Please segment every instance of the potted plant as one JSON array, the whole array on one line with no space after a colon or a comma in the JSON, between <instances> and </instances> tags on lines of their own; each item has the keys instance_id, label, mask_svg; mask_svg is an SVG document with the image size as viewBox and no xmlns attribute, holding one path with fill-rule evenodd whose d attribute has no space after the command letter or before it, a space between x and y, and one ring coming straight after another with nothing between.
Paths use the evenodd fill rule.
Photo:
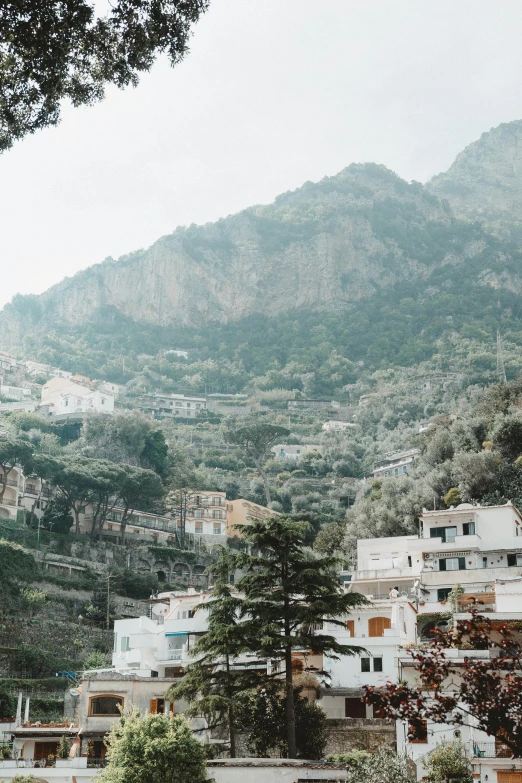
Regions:
<instances>
[{"instance_id":1,"label":"potted plant","mask_svg":"<svg viewBox=\"0 0 522 783\"><path fill-rule=\"evenodd\" d=\"M68 737L66 735L62 735L57 748L56 767L65 767L70 766L70 755L72 744Z\"/></svg>"},{"instance_id":2,"label":"potted plant","mask_svg":"<svg viewBox=\"0 0 522 783\"><path fill-rule=\"evenodd\" d=\"M16 767L16 760L12 758L11 748L9 744L2 744L0 747L0 768L11 767Z\"/></svg>"}]
</instances>

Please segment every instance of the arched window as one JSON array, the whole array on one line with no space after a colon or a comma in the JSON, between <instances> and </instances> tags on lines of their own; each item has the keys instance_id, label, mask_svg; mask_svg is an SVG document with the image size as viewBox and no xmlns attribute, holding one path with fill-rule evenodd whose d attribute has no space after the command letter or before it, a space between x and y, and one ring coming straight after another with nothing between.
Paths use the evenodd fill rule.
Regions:
<instances>
[{"instance_id":1,"label":"arched window","mask_svg":"<svg viewBox=\"0 0 522 783\"><path fill-rule=\"evenodd\" d=\"M369 619L368 626L368 633L369 637L382 637L384 634L384 630L391 628L391 620L386 617L375 617Z\"/></svg>"},{"instance_id":2,"label":"arched window","mask_svg":"<svg viewBox=\"0 0 522 783\"><path fill-rule=\"evenodd\" d=\"M120 716L120 707L123 708L124 702L123 697L111 695L100 695L91 697L89 707L89 716Z\"/></svg>"}]
</instances>

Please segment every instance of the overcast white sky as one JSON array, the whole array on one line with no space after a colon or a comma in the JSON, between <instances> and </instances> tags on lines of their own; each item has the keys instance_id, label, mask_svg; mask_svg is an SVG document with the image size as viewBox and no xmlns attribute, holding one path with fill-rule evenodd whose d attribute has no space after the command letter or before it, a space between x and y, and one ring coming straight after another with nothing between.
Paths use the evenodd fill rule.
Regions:
<instances>
[{"instance_id":1,"label":"overcast white sky","mask_svg":"<svg viewBox=\"0 0 522 783\"><path fill-rule=\"evenodd\" d=\"M356 160L384 163L406 179L424 180L449 166L458 151L499 122L522 118L522 45L522 3L518 0L281 0L212 0L209 12L196 28L188 58L174 70L160 61L135 90L109 90L105 101L95 107L65 110L61 125L31 136L0 157L0 307L16 293L37 293L90 264L144 247L183 224L209 222L253 204L269 202L279 193L335 173Z\"/></svg>"}]
</instances>

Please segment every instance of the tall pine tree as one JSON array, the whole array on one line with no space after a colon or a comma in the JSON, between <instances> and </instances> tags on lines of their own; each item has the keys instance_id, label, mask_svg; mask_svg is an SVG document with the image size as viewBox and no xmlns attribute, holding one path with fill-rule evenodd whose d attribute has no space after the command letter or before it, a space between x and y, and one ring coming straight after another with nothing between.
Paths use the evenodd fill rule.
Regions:
<instances>
[{"instance_id":1,"label":"tall pine tree","mask_svg":"<svg viewBox=\"0 0 522 783\"><path fill-rule=\"evenodd\" d=\"M229 576L235 566L235 559L227 550L222 549L218 559L209 569L209 574L214 582L214 592L211 600L199 605L196 609L209 611L207 632L197 641L192 653L196 660L188 666L183 680L169 689L165 697L172 700L183 698L189 701L189 714L204 716L211 727L226 726L229 733L230 743L230 756L235 758L236 750L235 723L235 709L238 695L258 685L261 674L266 674L266 662L255 660L251 653L254 644L245 631L253 632L253 623L247 625L240 621L243 613L243 601L230 584Z\"/></svg>"},{"instance_id":2,"label":"tall pine tree","mask_svg":"<svg viewBox=\"0 0 522 783\"><path fill-rule=\"evenodd\" d=\"M241 628L259 657L276 663L279 674L285 677L285 702L288 758L296 758L294 692L292 654L301 651L327 655L335 660L344 655L356 655L361 648L340 644L335 637L323 632L325 623L343 626L347 615L351 609L367 602L362 595L344 592L339 582L337 560L330 556L319 556L307 547L306 542L310 527L308 523L280 516L274 516L242 528L243 535L250 547L250 552L238 555L238 561L245 573L236 587L246 595L243 610L246 618Z\"/></svg>"}]
</instances>

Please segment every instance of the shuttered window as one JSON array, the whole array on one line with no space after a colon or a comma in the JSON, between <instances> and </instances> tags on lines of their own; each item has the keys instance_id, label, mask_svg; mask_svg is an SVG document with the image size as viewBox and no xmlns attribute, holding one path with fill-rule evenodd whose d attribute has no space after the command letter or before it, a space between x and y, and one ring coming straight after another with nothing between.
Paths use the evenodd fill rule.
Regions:
<instances>
[{"instance_id":1,"label":"shuttered window","mask_svg":"<svg viewBox=\"0 0 522 783\"><path fill-rule=\"evenodd\" d=\"M346 630L350 632L350 636L353 638L355 636L354 629L354 621L352 620L348 620L345 622L345 626Z\"/></svg>"},{"instance_id":2,"label":"shuttered window","mask_svg":"<svg viewBox=\"0 0 522 783\"><path fill-rule=\"evenodd\" d=\"M386 617L375 617L369 619L368 626L368 633L369 637L382 637L384 634L384 630L391 628L391 620Z\"/></svg>"}]
</instances>

